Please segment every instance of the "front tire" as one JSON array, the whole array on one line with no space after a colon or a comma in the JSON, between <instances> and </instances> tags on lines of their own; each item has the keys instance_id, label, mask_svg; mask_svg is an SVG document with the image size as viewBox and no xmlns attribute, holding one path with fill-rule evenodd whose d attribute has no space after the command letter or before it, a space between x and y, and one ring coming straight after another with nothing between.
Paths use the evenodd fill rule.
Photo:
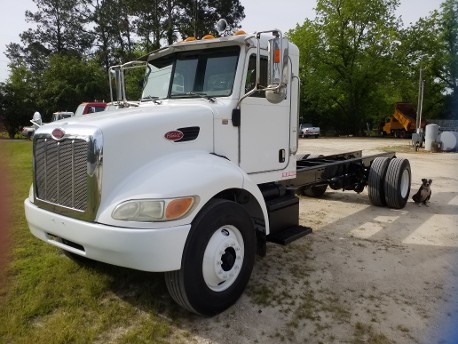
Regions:
<instances>
[{"instance_id":1,"label":"front tire","mask_svg":"<svg viewBox=\"0 0 458 344\"><path fill-rule=\"evenodd\" d=\"M213 200L203 209L193 222L184 250L181 269L165 273L165 280L169 293L178 304L192 312L204 315L214 315L223 311L235 303L242 294L250 278L254 263L256 248L256 235L250 217L243 207L236 203L225 200Z\"/></svg>"}]
</instances>

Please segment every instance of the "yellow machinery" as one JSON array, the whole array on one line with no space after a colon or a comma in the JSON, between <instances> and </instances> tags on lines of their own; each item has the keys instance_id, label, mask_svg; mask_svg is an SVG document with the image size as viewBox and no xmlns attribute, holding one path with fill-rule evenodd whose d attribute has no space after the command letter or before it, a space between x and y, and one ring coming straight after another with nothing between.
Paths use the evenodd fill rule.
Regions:
<instances>
[{"instance_id":1,"label":"yellow machinery","mask_svg":"<svg viewBox=\"0 0 458 344\"><path fill-rule=\"evenodd\" d=\"M416 132L416 112L412 103L404 103L398 102L400 103L396 103L394 113L388 118L386 120L382 128L382 135L391 135L395 137L401 137L399 138L409 137ZM422 121L421 126L424 130L427 121Z\"/></svg>"}]
</instances>

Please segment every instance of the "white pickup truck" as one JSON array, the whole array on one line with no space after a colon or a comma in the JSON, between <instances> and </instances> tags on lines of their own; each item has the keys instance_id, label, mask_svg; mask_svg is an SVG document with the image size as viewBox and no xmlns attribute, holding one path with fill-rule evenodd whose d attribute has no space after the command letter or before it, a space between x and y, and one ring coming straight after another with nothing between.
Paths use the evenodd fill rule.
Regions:
<instances>
[{"instance_id":1,"label":"white pickup truck","mask_svg":"<svg viewBox=\"0 0 458 344\"><path fill-rule=\"evenodd\" d=\"M28 139L32 139L34 135L36 129L43 125L42 120L41 114L39 112L35 112L33 116L33 119L29 121L32 123L32 126L24 127L22 129L21 134L27 138Z\"/></svg>"},{"instance_id":2,"label":"white pickup truck","mask_svg":"<svg viewBox=\"0 0 458 344\"><path fill-rule=\"evenodd\" d=\"M307 123L305 124L300 124L299 133L302 138L306 137L310 137L312 136L316 138L318 138L320 135L320 127L315 127L311 124Z\"/></svg>"}]
</instances>

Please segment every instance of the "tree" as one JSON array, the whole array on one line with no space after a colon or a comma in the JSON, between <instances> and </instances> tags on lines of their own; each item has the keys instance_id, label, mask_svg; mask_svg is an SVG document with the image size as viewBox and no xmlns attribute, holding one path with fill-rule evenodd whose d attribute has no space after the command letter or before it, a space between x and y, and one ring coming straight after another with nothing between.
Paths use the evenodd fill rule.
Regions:
<instances>
[{"instance_id":1,"label":"tree","mask_svg":"<svg viewBox=\"0 0 458 344\"><path fill-rule=\"evenodd\" d=\"M446 55L443 74L443 79L449 91L448 95L445 101L445 111L449 118L458 119L458 0L447 0L442 4L441 19L442 35L445 45Z\"/></svg>"},{"instance_id":2,"label":"tree","mask_svg":"<svg viewBox=\"0 0 458 344\"><path fill-rule=\"evenodd\" d=\"M94 61L81 60L80 57L56 54L50 58L49 66L43 74L43 87L40 91L40 95L44 102L42 108L47 117L56 111L74 111L81 102L99 100L109 100L108 77L104 70Z\"/></svg>"},{"instance_id":3,"label":"tree","mask_svg":"<svg viewBox=\"0 0 458 344\"><path fill-rule=\"evenodd\" d=\"M14 63L26 63L34 72L39 72L45 68L48 56L53 53L62 53L69 52L73 54L84 54L91 47L92 41L91 35L86 32L83 26L86 23L82 14L81 0L34 0L38 8L37 12L26 11L25 14L27 22L35 24L35 29L31 28L20 34L22 46L15 44L10 44L7 49L7 57Z\"/></svg>"},{"instance_id":4,"label":"tree","mask_svg":"<svg viewBox=\"0 0 458 344\"><path fill-rule=\"evenodd\" d=\"M402 31L402 58L400 58L405 82L404 93L410 98L417 98L418 84L420 69L425 83L425 91L423 111L427 118L458 118L457 113L458 104L457 99L458 91L457 87L458 81L458 0L446 0L441 6L441 11L435 11L425 18L420 18L416 23Z\"/></svg>"},{"instance_id":5,"label":"tree","mask_svg":"<svg viewBox=\"0 0 458 344\"><path fill-rule=\"evenodd\" d=\"M161 41L165 36L164 24L166 19L165 12L164 1L158 0L151 1L137 1L134 6L134 10L137 15L137 18L134 22L135 27L137 28L136 32L141 40L140 44L145 52L148 52L154 50L159 49L161 45Z\"/></svg>"},{"instance_id":6,"label":"tree","mask_svg":"<svg viewBox=\"0 0 458 344\"><path fill-rule=\"evenodd\" d=\"M226 19L229 25L235 28L239 28L239 22L245 17L244 13L244 9L239 0L221 1L223 0L157 0L152 3L154 12L163 16L161 20L150 16L148 21L142 24L149 23L150 32L154 33L156 45L163 39L170 45L177 41L180 37L183 38L193 36L200 38L208 34L216 34L215 26L217 21L222 18ZM144 11L138 15L144 18Z\"/></svg>"},{"instance_id":7,"label":"tree","mask_svg":"<svg viewBox=\"0 0 458 344\"><path fill-rule=\"evenodd\" d=\"M12 72L6 83L0 83L0 119L5 127L10 138L13 139L15 135L20 129L24 125L30 124L29 121L32 117L34 112L40 109L35 106L35 99L36 91L33 86L33 83L29 82L33 77L32 72L23 65L16 66L12 66Z\"/></svg>"},{"instance_id":8,"label":"tree","mask_svg":"<svg viewBox=\"0 0 458 344\"><path fill-rule=\"evenodd\" d=\"M306 100L316 111L324 102L327 114L321 113L322 119L329 120L330 115L333 121L339 123L335 127L345 134L360 134L362 130L366 128L366 123L383 114L387 109L379 95L381 86L388 82L392 71L392 61L391 57L396 47L392 44L397 38L396 34L398 24L394 15L394 11L397 5L397 0L354 1L346 0L318 0L316 9L317 16L313 23L307 23L308 29L315 45L310 48L315 52L307 54L313 58L310 62L310 77L305 80L303 87L306 91ZM322 123L318 123L322 126L327 127Z\"/></svg>"},{"instance_id":9,"label":"tree","mask_svg":"<svg viewBox=\"0 0 458 344\"><path fill-rule=\"evenodd\" d=\"M220 0L193 0L183 1L181 5L184 10L184 15L180 17L179 28L180 35L186 37L193 36L200 38L208 34L217 34L215 27L216 24L219 19L224 18L233 29L239 28L239 22L245 18L244 9L239 0L224 1Z\"/></svg>"},{"instance_id":10,"label":"tree","mask_svg":"<svg viewBox=\"0 0 458 344\"><path fill-rule=\"evenodd\" d=\"M327 96L330 80L328 80L327 70L324 65L319 64L322 51L320 48L320 36L319 27L307 18L302 26L297 25L295 29L289 31L287 35L291 41L295 43L298 47L300 52L299 69L300 77L302 85L301 90L301 108L300 121L303 123L312 123L316 125L320 125L322 130L325 130L330 126L325 124L332 122L332 107Z\"/></svg>"},{"instance_id":11,"label":"tree","mask_svg":"<svg viewBox=\"0 0 458 344\"><path fill-rule=\"evenodd\" d=\"M42 107L44 112L49 115L56 111L74 111L79 104L85 101L104 100L108 100L109 98L107 74L103 70L95 61L85 61L73 56L55 54L50 59L49 66L43 74L43 87L40 91L41 99L45 100Z\"/></svg>"},{"instance_id":12,"label":"tree","mask_svg":"<svg viewBox=\"0 0 458 344\"><path fill-rule=\"evenodd\" d=\"M26 21L37 25L36 30L29 29L28 34L22 36L24 43L29 44L36 42L40 42L48 51L62 53L66 51L72 51L80 54L85 52L91 47L92 39L90 35L84 30L85 19L82 13L82 1L78 0L34 0L37 6L38 11L34 13L29 11L25 12Z\"/></svg>"},{"instance_id":13,"label":"tree","mask_svg":"<svg viewBox=\"0 0 458 344\"><path fill-rule=\"evenodd\" d=\"M86 21L94 24L91 32L93 36L95 48L91 52L98 60L107 72L110 66L128 61L133 59L136 42L133 38L135 32L134 23L137 21L133 17L134 8L137 0L86 0Z\"/></svg>"},{"instance_id":14,"label":"tree","mask_svg":"<svg viewBox=\"0 0 458 344\"><path fill-rule=\"evenodd\" d=\"M403 79L398 81L402 88L400 91L403 97L407 99L418 99L419 95L419 84L420 72L425 86L423 110L423 114L429 118L438 117L442 111L443 103L443 98L442 91L445 86L442 80L436 77L438 71L437 66L443 65L444 59L442 45L440 41L439 13L436 11L426 18L421 18L415 23L401 31L402 38L401 55L397 58L402 71Z\"/></svg>"}]
</instances>

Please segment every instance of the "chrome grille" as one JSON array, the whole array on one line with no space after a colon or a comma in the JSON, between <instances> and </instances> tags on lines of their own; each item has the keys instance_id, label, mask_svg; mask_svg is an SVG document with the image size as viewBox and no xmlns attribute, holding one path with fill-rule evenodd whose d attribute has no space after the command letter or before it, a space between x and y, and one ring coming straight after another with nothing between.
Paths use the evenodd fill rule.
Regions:
<instances>
[{"instance_id":1,"label":"chrome grille","mask_svg":"<svg viewBox=\"0 0 458 344\"><path fill-rule=\"evenodd\" d=\"M34 203L41 208L57 213L82 220L91 221L95 219L101 199L101 194L103 154L103 136L100 129L77 126L72 127L73 133L66 132L62 140L55 140L52 135L53 127L44 126L34 137L33 159L34 163ZM63 133L64 129L59 128Z\"/></svg>"},{"instance_id":2,"label":"chrome grille","mask_svg":"<svg viewBox=\"0 0 458 344\"><path fill-rule=\"evenodd\" d=\"M37 138L34 145L35 157L35 187L36 197L41 200L52 204L85 212L88 210L88 168L87 168L89 144L88 140L78 139L66 139L62 141L57 141L50 138Z\"/></svg>"}]
</instances>

